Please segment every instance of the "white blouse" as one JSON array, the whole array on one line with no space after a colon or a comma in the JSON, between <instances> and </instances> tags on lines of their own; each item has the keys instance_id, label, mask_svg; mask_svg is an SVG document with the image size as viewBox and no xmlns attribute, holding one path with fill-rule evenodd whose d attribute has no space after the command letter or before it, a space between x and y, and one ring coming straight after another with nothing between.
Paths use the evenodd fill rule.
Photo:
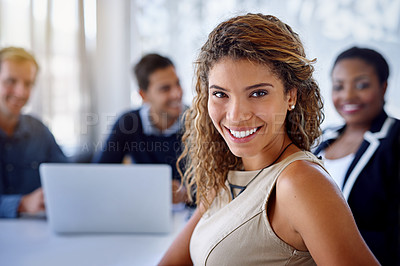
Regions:
<instances>
[{"instance_id":1,"label":"white blouse","mask_svg":"<svg viewBox=\"0 0 400 266\"><path fill-rule=\"evenodd\" d=\"M325 168L330 174L331 176L340 188L342 189L343 187L345 176L347 172L349 167L355 156L354 152L341 158L335 159L327 159L325 156L325 151L321 151L319 154L322 158Z\"/></svg>"}]
</instances>

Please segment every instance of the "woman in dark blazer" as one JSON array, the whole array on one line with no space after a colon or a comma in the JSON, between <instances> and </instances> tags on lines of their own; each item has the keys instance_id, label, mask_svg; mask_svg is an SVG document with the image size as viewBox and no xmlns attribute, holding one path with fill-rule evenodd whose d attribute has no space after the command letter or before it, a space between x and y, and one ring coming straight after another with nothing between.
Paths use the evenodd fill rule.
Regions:
<instances>
[{"instance_id":1,"label":"woman in dark blazer","mask_svg":"<svg viewBox=\"0 0 400 266\"><path fill-rule=\"evenodd\" d=\"M332 70L332 97L335 108L345 121L345 126L325 130L322 141L315 153L323 158L326 167L341 189L352 211L359 230L369 247L381 264L386 265L400 265L399 228L400 183L399 179L400 149L400 121L388 116L384 110L384 96L386 91L389 72L388 64L381 54L371 49L353 47L343 52L337 57Z\"/></svg>"}]
</instances>

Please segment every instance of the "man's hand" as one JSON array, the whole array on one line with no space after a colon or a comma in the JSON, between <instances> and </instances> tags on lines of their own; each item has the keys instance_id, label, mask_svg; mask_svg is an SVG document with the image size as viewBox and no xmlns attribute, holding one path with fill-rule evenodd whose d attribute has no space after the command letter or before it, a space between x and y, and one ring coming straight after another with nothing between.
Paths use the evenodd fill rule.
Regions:
<instances>
[{"instance_id":1,"label":"man's hand","mask_svg":"<svg viewBox=\"0 0 400 266\"><path fill-rule=\"evenodd\" d=\"M183 186L180 188L181 183L177 180L172 180L172 190L173 202L174 204L187 201L187 192L185 187Z\"/></svg>"},{"instance_id":2,"label":"man's hand","mask_svg":"<svg viewBox=\"0 0 400 266\"><path fill-rule=\"evenodd\" d=\"M26 195L21 198L20 204L18 209L18 213L23 213L36 214L45 210L44 201L43 191L42 188L38 188L29 194Z\"/></svg>"}]
</instances>

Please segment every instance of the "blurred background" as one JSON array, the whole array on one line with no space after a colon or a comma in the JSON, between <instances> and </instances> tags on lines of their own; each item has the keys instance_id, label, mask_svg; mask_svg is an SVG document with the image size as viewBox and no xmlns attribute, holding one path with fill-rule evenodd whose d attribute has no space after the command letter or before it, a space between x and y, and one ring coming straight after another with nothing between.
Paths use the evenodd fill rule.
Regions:
<instances>
[{"instance_id":1,"label":"blurred background","mask_svg":"<svg viewBox=\"0 0 400 266\"><path fill-rule=\"evenodd\" d=\"M126 110L138 107L141 103L131 69L141 56L150 52L157 52L174 60L184 91L184 102L190 106L193 95L193 63L209 32L220 22L231 17L249 12L275 15L288 24L299 34L305 46L308 58L317 58L315 75L324 97L326 117L322 127L342 123L331 102L330 70L334 59L339 52L355 45L376 49L384 55L389 63L391 72L386 97L386 110L390 114L400 119L400 0L191 0L0 0L0 46L21 46L34 53L40 63L40 71L33 95L25 111L41 118L54 134L59 144L69 156L91 152L99 148L119 115Z\"/></svg>"}]
</instances>

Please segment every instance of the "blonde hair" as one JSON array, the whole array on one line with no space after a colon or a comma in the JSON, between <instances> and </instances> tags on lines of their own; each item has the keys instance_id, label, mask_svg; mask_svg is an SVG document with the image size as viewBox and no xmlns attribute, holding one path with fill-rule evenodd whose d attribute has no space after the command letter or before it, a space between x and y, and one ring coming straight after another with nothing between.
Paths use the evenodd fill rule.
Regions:
<instances>
[{"instance_id":1,"label":"blonde hair","mask_svg":"<svg viewBox=\"0 0 400 266\"><path fill-rule=\"evenodd\" d=\"M19 62L29 61L33 63L38 71L39 70L39 66L34 56L23 48L15 47L7 47L0 50L0 72L1 70L1 63L6 60L10 60L14 61Z\"/></svg>"},{"instance_id":2,"label":"blonde hair","mask_svg":"<svg viewBox=\"0 0 400 266\"><path fill-rule=\"evenodd\" d=\"M181 161L185 162L184 182L190 192L196 191L196 203L202 202L208 209L207 194L218 192L222 189L228 190L225 184L228 171L242 168L242 160L232 154L225 142L214 126L209 116L207 107L208 97L208 77L210 69L222 58L241 59L246 59L259 64L268 65L279 79L283 82L286 94L292 89L297 87L297 102L294 110L288 112L285 123L287 134L294 144L304 150L309 150L317 137L321 135L320 124L323 119L322 108L323 106L318 86L312 76L314 69L312 65L313 61L306 59L304 49L298 35L287 25L274 16L258 14L249 14L242 16L238 16L221 23L210 33L206 42L203 46L195 63L196 69L196 95L193 100L192 106L185 114L185 130L182 140L184 144L183 152L178 160L178 165Z\"/></svg>"}]
</instances>

